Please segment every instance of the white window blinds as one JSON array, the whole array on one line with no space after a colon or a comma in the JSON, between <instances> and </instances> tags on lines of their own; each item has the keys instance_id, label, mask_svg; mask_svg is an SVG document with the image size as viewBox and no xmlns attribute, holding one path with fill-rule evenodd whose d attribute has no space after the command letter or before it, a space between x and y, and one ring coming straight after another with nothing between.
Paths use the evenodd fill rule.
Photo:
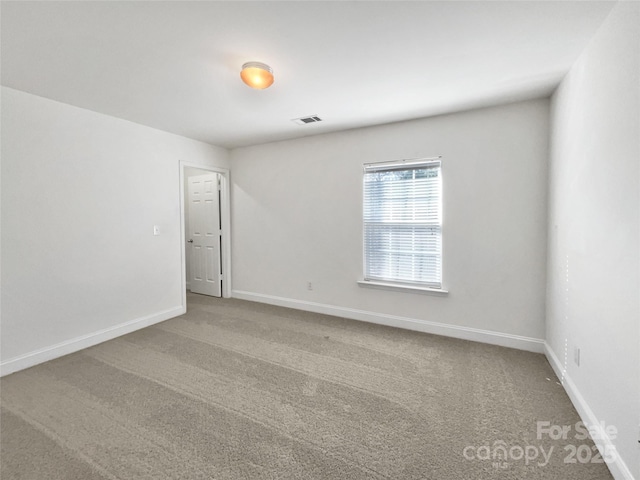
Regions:
<instances>
[{"instance_id":1,"label":"white window blinds","mask_svg":"<svg viewBox=\"0 0 640 480\"><path fill-rule=\"evenodd\" d=\"M441 161L418 161L410 163L370 164L364 166L364 279L413 284L434 288L442 288L442 261L441 214L442 206Z\"/></svg>"}]
</instances>

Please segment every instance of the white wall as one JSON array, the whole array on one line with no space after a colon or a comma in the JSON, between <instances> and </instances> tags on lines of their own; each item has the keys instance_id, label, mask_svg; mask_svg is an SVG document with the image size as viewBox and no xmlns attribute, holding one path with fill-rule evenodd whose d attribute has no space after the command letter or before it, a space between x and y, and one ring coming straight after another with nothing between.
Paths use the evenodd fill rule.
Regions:
<instances>
[{"instance_id":1,"label":"white wall","mask_svg":"<svg viewBox=\"0 0 640 480\"><path fill-rule=\"evenodd\" d=\"M549 99L542 99L468 112L236 149L232 151L232 213L234 296L397 325L541 351L542 341L533 342L516 336L543 339L544 333L548 133ZM451 291L448 297L362 288L355 283L362 278L362 163L431 156L443 154L444 210L444 286ZM473 329L500 333L486 335ZM313 291L307 290L307 281L313 282Z\"/></svg>"},{"instance_id":2,"label":"white wall","mask_svg":"<svg viewBox=\"0 0 640 480\"><path fill-rule=\"evenodd\" d=\"M179 160L229 168L228 152L223 149L136 124L3 87L2 92L2 372L6 373L178 314L182 312ZM160 225L161 236L153 236L153 225Z\"/></svg>"},{"instance_id":3,"label":"white wall","mask_svg":"<svg viewBox=\"0 0 640 480\"><path fill-rule=\"evenodd\" d=\"M640 278L640 226L640 3L625 0L617 5L552 98L552 122L547 321L547 341L555 368L565 376L565 385L584 420L605 422L618 428L619 432L614 442L623 461L611 466L616 478L640 478L640 448L638 433L640 421ZM581 350L580 367L572 360L576 346Z\"/></svg>"}]
</instances>

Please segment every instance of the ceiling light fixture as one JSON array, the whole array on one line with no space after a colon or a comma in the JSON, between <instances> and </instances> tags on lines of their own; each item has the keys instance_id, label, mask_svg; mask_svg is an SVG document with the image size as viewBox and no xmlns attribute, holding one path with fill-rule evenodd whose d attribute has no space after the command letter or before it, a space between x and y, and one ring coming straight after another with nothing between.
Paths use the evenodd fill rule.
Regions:
<instances>
[{"instance_id":1,"label":"ceiling light fixture","mask_svg":"<svg viewBox=\"0 0 640 480\"><path fill-rule=\"evenodd\" d=\"M273 70L266 64L258 62L247 62L242 67L241 78L245 84L252 88L259 89L265 89L272 85L274 81Z\"/></svg>"}]
</instances>

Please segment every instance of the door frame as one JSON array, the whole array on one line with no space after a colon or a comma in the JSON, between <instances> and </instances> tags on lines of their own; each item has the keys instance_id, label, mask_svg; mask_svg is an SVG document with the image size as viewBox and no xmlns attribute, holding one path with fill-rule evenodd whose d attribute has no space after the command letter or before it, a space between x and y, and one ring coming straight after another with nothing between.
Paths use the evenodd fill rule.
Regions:
<instances>
[{"instance_id":1,"label":"door frame","mask_svg":"<svg viewBox=\"0 0 640 480\"><path fill-rule=\"evenodd\" d=\"M190 167L213 173L220 174L221 178L220 203L220 210L222 230L221 262L223 279L222 284L222 298L231 298L231 254L230 241L231 237L230 226L230 184L229 179L230 173L229 169L218 167L208 166L181 160L179 162L180 197L181 265L181 282L183 306L186 312L186 234L185 218L187 206L184 201L185 191L184 187L185 175L185 167Z\"/></svg>"}]
</instances>

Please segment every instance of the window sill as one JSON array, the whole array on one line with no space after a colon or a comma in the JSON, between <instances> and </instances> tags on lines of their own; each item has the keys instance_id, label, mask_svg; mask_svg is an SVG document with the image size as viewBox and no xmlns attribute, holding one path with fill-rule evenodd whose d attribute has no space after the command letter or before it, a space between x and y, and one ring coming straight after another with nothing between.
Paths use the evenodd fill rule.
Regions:
<instances>
[{"instance_id":1,"label":"window sill","mask_svg":"<svg viewBox=\"0 0 640 480\"><path fill-rule=\"evenodd\" d=\"M430 294L440 296L445 296L449 294L448 290L426 287L399 284L374 281L358 280L357 282L360 287L379 289L385 290L398 291L423 294Z\"/></svg>"}]
</instances>

